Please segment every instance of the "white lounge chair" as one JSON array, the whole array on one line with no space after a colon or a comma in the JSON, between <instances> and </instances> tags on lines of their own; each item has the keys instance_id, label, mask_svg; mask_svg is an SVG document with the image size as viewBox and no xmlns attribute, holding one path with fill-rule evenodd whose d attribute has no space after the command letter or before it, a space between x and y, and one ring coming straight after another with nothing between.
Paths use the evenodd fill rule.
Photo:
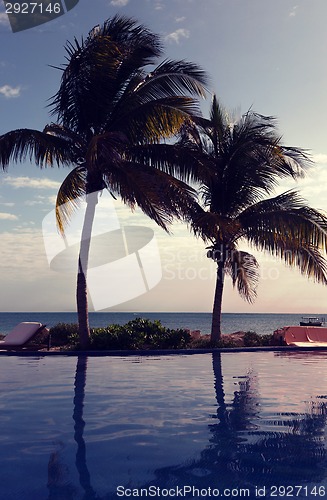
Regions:
<instances>
[{"instance_id":1,"label":"white lounge chair","mask_svg":"<svg viewBox=\"0 0 327 500\"><path fill-rule=\"evenodd\" d=\"M45 329L46 325L36 322L21 322L12 330L7 334L3 340L0 340L0 350L20 350L26 347L27 344L39 333ZM49 351L50 345L50 334L47 340L47 346ZM36 344L32 347L36 350L39 348Z\"/></svg>"}]
</instances>

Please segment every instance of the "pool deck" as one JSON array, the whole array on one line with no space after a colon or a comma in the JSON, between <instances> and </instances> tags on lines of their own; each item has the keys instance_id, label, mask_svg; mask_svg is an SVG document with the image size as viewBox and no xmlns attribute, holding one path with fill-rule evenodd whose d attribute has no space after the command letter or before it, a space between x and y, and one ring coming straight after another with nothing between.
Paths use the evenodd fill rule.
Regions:
<instances>
[{"instance_id":1,"label":"pool deck","mask_svg":"<svg viewBox=\"0 0 327 500\"><path fill-rule=\"evenodd\" d=\"M103 350L99 351L93 350L82 351L36 350L35 351L29 350L7 350L9 351L0 350L0 356L35 356L39 357L46 356L76 356L83 355L93 357L116 356L120 356L124 357L129 356L152 356L175 355L189 355L213 353L217 352L224 353L258 352L308 352L327 351L327 346L322 347L322 346L301 347L295 346L259 346L255 347L245 347L223 348L189 349L143 350Z\"/></svg>"}]
</instances>

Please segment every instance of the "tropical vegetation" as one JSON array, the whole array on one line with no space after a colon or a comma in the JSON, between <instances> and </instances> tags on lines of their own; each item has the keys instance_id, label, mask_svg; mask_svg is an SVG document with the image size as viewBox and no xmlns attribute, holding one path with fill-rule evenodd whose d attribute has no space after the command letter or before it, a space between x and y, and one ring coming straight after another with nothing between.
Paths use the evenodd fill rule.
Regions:
<instances>
[{"instance_id":1,"label":"tropical vegetation","mask_svg":"<svg viewBox=\"0 0 327 500\"><path fill-rule=\"evenodd\" d=\"M90 350L141 350L176 349L205 349L213 347L209 335L203 335L199 337L188 330L180 328L175 329L164 327L159 320L152 321L146 318L138 317L124 324L110 324L104 327L90 328ZM78 333L78 324L64 323L59 323L50 328L51 344L52 348L63 350L77 350L81 349ZM234 348L242 346L251 347L259 347L273 345L280 345L279 339L273 335L260 335L253 331L243 332L239 340L232 335L224 335L216 346L222 348ZM47 339L40 334L34 342L38 345L44 344L46 350Z\"/></svg>"},{"instance_id":2,"label":"tropical vegetation","mask_svg":"<svg viewBox=\"0 0 327 500\"><path fill-rule=\"evenodd\" d=\"M160 60L163 52L159 37L132 19L116 16L91 30L86 40L69 42L66 46L66 63L60 69L62 73L59 89L48 104L54 120L42 130L18 129L0 136L0 165L4 170L13 162L34 161L38 167L57 166L72 167L59 188L56 204L57 224L62 236L82 198L86 200L86 209L80 245L76 294L78 318L79 344L82 349L89 348L91 340L88 314L87 274L92 230L99 194L105 189L133 209L137 206L167 232L175 217L188 222L194 234L202 238L207 245L207 256L217 264L217 276L212 319L211 344L217 344L221 337L221 314L225 275L230 275L241 296L252 303L256 296L260 268L254 255L239 248L244 241L254 249L266 251L321 283L327 284L327 264L323 256L327 242L327 218L320 212L308 206L295 189L276 195L273 191L282 177L295 179L303 176L310 161L304 150L284 145L272 117L262 116L250 110L237 120L225 111L214 95L208 120L201 116L199 97L204 96L207 79L205 72L195 64L184 61ZM102 332L98 339L109 332Z\"/></svg>"},{"instance_id":3,"label":"tropical vegetation","mask_svg":"<svg viewBox=\"0 0 327 500\"><path fill-rule=\"evenodd\" d=\"M303 176L310 161L305 151L297 148L285 146L277 132L274 119L257 114L250 110L236 121L221 105L214 95L209 119L199 119L197 125L193 123L183 127L180 144L189 150L198 164L199 189L201 202L192 215L191 230L208 244L207 256L217 264L217 275L213 309L211 337L212 344L221 338L221 313L225 274L229 275L243 298L251 303L255 298L259 275L258 261L251 253L239 249L239 245L246 242L254 249L263 250L285 261L288 265L298 267L301 273L327 285L327 263L323 256L327 243L327 216L308 206L295 189L272 196L280 179L285 177L298 178Z\"/></svg>"},{"instance_id":4,"label":"tropical vegetation","mask_svg":"<svg viewBox=\"0 0 327 500\"><path fill-rule=\"evenodd\" d=\"M187 118L201 115L196 97L203 96L207 76L198 66L190 62L166 60L158 62L163 53L159 37L143 26L128 18L116 16L91 31L85 40L66 43L66 64L61 68L62 74L59 90L52 98L50 106L55 122L46 126L43 131L27 129L14 130L0 137L0 164L4 169L12 162L22 162L28 158L40 167L53 166L69 166L73 167L62 183L58 193L56 205L57 223L62 234L82 196L86 196L87 204L80 247L76 296L81 347L87 348L90 340L90 331L88 319L87 273L92 227L99 193L106 188L114 196L118 196L131 208L137 206L166 231L173 217L180 217L192 206L195 192L189 186L171 175L176 159L171 151L171 145L161 153L160 146L164 146L163 141L176 133Z\"/></svg>"},{"instance_id":5,"label":"tropical vegetation","mask_svg":"<svg viewBox=\"0 0 327 500\"><path fill-rule=\"evenodd\" d=\"M184 329L172 329L164 327L159 320L151 321L151 320L139 317L132 320L123 325L117 324L112 324L105 327L93 328L90 329L90 350L111 350L162 349L182 349L190 346L192 338L189 331ZM51 342L53 346L60 347L64 349L80 348L77 324L70 324L60 323L50 328Z\"/></svg>"}]
</instances>

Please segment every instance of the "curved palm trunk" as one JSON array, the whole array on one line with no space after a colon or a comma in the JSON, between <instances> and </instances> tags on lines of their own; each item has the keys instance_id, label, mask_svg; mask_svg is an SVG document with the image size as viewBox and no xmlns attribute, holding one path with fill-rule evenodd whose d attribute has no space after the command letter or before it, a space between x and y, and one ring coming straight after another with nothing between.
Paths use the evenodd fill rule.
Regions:
<instances>
[{"instance_id":1,"label":"curved palm trunk","mask_svg":"<svg viewBox=\"0 0 327 500\"><path fill-rule=\"evenodd\" d=\"M77 308L79 328L79 333L80 347L84 350L88 348L90 343L90 333L88 313L87 279L87 272L88 266L90 245L92 232L92 228L94 219L96 206L98 202L98 192L94 192L87 195L87 203L81 238L80 249L78 264L77 288L76 293Z\"/></svg>"},{"instance_id":2,"label":"curved palm trunk","mask_svg":"<svg viewBox=\"0 0 327 500\"><path fill-rule=\"evenodd\" d=\"M215 293L214 300L212 318L211 338L211 342L214 343L220 340L221 336L221 318L222 302L224 283L224 260L218 262L217 267L217 276Z\"/></svg>"}]
</instances>

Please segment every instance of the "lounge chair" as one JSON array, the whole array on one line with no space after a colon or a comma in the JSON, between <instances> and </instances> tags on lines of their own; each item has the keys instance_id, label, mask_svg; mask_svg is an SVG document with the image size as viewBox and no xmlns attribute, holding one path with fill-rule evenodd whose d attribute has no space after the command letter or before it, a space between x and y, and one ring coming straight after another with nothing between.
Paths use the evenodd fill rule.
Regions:
<instances>
[{"instance_id":1,"label":"lounge chair","mask_svg":"<svg viewBox=\"0 0 327 500\"><path fill-rule=\"evenodd\" d=\"M281 340L283 340L287 345L301 347L327 347L327 327L311 326L287 326L275 332Z\"/></svg>"},{"instance_id":2,"label":"lounge chair","mask_svg":"<svg viewBox=\"0 0 327 500\"><path fill-rule=\"evenodd\" d=\"M46 325L36 322L21 322L12 330L7 334L3 340L0 340L0 350L20 350L24 349L31 340L38 334L45 329ZM44 347L44 344L39 346L36 344L30 347L34 349L32 350L37 350L42 347ZM50 333L47 339L47 347L49 351L50 345Z\"/></svg>"}]
</instances>

